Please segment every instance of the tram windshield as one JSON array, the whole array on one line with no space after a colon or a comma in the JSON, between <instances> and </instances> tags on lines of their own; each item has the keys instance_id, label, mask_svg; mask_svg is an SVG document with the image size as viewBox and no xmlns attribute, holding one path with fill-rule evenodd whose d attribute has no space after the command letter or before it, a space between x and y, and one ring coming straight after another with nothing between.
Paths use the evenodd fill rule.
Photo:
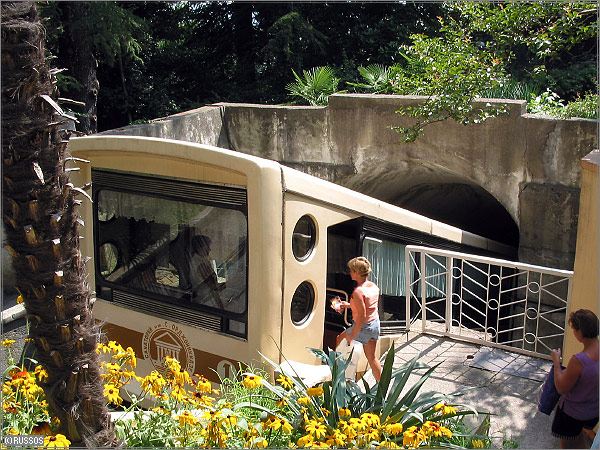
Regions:
<instances>
[{"instance_id":1,"label":"tram windshield","mask_svg":"<svg viewBox=\"0 0 600 450\"><path fill-rule=\"evenodd\" d=\"M220 331L242 336L246 335L247 311L247 218L244 212L224 205L215 206L215 202L190 202L149 195L106 189L98 190L95 207L97 223L97 263L100 281L114 288L120 288L139 295L186 308L199 310L221 316L228 325Z\"/></svg>"}]
</instances>

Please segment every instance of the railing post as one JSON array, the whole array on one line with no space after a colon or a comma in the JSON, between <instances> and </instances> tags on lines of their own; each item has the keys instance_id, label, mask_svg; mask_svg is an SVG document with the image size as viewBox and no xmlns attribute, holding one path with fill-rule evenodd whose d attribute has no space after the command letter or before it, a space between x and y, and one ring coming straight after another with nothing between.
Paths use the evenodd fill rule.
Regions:
<instances>
[{"instance_id":1,"label":"railing post","mask_svg":"<svg viewBox=\"0 0 600 450\"><path fill-rule=\"evenodd\" d=\"M446 332L449 333L451 329L452 321L452 305L453 285L452 280L453 260L454 258L450 256L445 257L446 263L446 305L445 320Z\"/></svg>"},{"instance_id":2,"label":"railing post","mask_svg":"<svg viewBox=\"0 0 600 450\"><path fill-rule=\"evenodd\" d=\"M420 256L420 260L421 266L420 270L421 292L421 303L422 325L422 333L426 332L425 331L426 325L426 256L425 252L421 249Z\"/></svg>"},{"instance_id":3,"label":"railing post","mask_svg":"<svg viewBox=\"0 0 600 450\"><path fill-rule=\"evenodd\" d=\"M412 293L412 283L411 274L412 260L411 255L412 251L408 248L405 253L405 279L406 309L406 331L409 333L411 324L410 309Z\"/></svg>"}]
</instances>

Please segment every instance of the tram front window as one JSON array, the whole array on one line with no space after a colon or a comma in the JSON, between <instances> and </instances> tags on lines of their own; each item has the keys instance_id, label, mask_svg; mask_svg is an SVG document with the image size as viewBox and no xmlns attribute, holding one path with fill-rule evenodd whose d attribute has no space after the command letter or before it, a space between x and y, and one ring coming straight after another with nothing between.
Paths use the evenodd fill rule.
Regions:
<instances>
[{"instance_id":1,"label":"tram front window","mask_svg":"<svg viewBox=\"0 0 600 450\"><path fill-rule=\"evenodd\" d=\"M243 211L223 205L215 206L214 202L201 203L176 200L141 194L104 189L98 191L95 204L97 231L96 247L97 275L101 284L187 309L203 311L222 318L223 327L221 331L228 332L228 323L247 323L247 217ZM239 334L239 325L230 333Z\"/></svg>"}]
</instances>

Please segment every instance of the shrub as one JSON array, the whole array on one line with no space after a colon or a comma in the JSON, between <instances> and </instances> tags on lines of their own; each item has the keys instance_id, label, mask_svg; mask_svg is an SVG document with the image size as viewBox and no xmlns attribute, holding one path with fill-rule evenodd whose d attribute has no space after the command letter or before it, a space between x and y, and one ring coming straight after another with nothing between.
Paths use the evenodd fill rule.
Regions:
<instances>
[{"instance_id":1,"label":"shrub","mask_svg":"<svg viewBox=\"0 0 600 450\"><path fill-rule=\"evenodd\" d=\"M322 66L303 71L303 79L292 69L296 82L287 84L286 88L291 96L297 98L297 102L303 104L307 103L313 106L328 105L328 96L338 92L347 92L345 91L338 91L339 78L335 77L333 70L327 66Z\"/></svg>"}]
</instances>

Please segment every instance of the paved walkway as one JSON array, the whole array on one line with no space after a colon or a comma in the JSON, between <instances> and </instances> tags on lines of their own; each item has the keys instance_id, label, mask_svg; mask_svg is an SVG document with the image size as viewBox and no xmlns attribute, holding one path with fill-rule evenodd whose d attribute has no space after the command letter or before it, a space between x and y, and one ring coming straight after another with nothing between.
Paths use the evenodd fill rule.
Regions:
<instances>
[{"instance_id":1,"label":"paved walkway","mask_svg":"<svg viewBox=\"0 0 600 450\"><path fill-rule=\"evenodd\" d=\"M396 341L395 367L411 360L421 351L419 361L431 365L441 363L426 382L420 392L435 391L449 394L467 387L474 387L461 396L461 402L475 407L480 411L492 413L491 420L490 436L498 438L493 440L492 448L502 448L504 438L513 440L519 448L542 449L559 448L558 440L551 436L550 431L552 416L544 415L537 410L537 393L543 381L512 375L493 370L486 370L472 366L471 362L481 346L474 344L456 341L441 337L410 332ZM484 417L480 415L478 421L469 424L474 430ZM372 375L368 372L365 376L371 382ZM420 375L414 375L414 381L419 379Z\"/></svg>"}]
</instances>

